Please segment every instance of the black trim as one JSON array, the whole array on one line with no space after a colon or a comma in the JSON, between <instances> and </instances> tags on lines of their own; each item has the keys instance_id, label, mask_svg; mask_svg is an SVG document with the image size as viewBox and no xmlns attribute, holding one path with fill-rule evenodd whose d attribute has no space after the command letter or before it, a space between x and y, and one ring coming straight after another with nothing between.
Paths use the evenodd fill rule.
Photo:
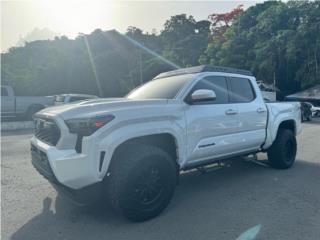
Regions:
<instances>
[{"instance_id":1,"label":"black trim","mask_svg":"<svg viewBox=\"0 0 320 240\"><path fill-rule=\"evenodd\" d=\"M216 143L212 143L208 144L201 145L197 148L203 148L211 146L214 146L215 144Z\"/></svg>"},{"instance_id":2,"label":"black trim","mask_svg":"<svg viewBox=\"0 0 320 240\"><path fill-rule=\"evenodd\" d=\"M51 182L55 183L59 183L58 182L52 170L47 157L46 153L45 153L33 145L31 143L31 154L32 164L37 171L45 178Z\"/></svg>"},{"instance_id":3,"label":"black trim","mask_svg":"<svg viewBox=\"0 0 320 240\"><path fill-rule=\"evenodd\" d=\"M265 131L265 139L263 143L262 143L260 147L264 153L266 150L263 149L264 146L267 140L268 136L268 131L269 115L269 110L267 106L266 107L266 103L265 105L267 114L266 126Z\"/></svg>"},{"instance_id":4,"label":"black trim","mask_svg":"<svg viewBox=\"0 0 320 240\"><path fill-rule=\"evenodd\" d=\"M105 155L105 151L101 151L100 154L99 168L99 172L101 172L102 167Z\"/></svg>"},{"instance_id":5,"label":"black trim","mask_svg":"<svg viewBox=\"0 0 320 240\"><path fill-rule=\"evenodd\" d=\"M213 159L207 159L195 162L192 162L183 167L181 170L185 171L188 170L203 166L204 166L219 162L223 160L232 158L233 157L239 157L245 156L259 152L260 151L246 151L248 152L238 153L237 153L222 157Z\"/></svg>"},{"instance_id":6,"label":"black trim","mask_svg":"<svg viewBox=\"0 0 320 240\"><path fill-rule=\"evenodd\" d=\"M75 147L75 149L77 153L81 153L82 151L82 144L83 136L79 134L78 133Z\"/></svg>"}]
</instances>

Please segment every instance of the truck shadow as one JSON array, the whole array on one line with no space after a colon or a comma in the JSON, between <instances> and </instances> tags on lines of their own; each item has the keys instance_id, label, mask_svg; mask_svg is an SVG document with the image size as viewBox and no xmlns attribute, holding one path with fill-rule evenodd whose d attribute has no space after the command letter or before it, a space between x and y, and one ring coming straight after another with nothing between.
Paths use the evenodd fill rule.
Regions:
<instances>
[{"instance_id":1,"label":"truck shadow","mask_svg":"<svg viewBox=\"0 0 320 240\"><path fill-rule=\"evenodd\" d=\"M211 171L205 174L195 171L182 175L174 197L167 209L158 217L149 221L141 223L132 223L125 220L109 209L100 204L89 207L76 207L66 200L58 196L55 200L44 198L42 212L30 220L13 234L11 239L30 239L34 240L41 239L181 239L235 239L247 229L257 225L261 226L260 236L272 228L280 231L276 224L281 224L289 219L301 219L301 208L311 222L320 208L320 190L319 185L320 165L299 160L291 170L276 170L249 162L234 160L230 160L230 165L216 171ZM296 235L291 235L290 229L296 227L288 224L281 231L287 231L288 239L294 239ZM305 197L309 196L308 202ZM271 239L273 235L268 235Z\"/></svg>"}]
</instances>

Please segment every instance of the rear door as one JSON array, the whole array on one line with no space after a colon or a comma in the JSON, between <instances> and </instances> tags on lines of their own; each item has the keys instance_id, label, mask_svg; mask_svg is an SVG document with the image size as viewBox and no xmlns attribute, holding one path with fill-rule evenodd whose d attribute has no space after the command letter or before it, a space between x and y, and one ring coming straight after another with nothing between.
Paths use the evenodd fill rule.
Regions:
<instances>
[{"instance_id":1,"label":"rear door","mask_svg":"<svg viewBox=\"0 0 320 240\"><path fill-rule=\"evenodd\" d=\"M228 83L230 90L230 102L236 107L238 111L239 125L239 132L237 137L239 141L239 150L245 150L258 149L265 140L267 119L267 111L266 106L262 99L262 97L258 97L254 88L250 80L244 77L228 77Z\"/></svg>"},{"instance_id":2,"label":"rear door","mask_svg":"<svg viewBox=\"0 0 320 240\"><path fill-rule=\"evenodd\" d=\"M187 164L192 164L199 161L213 158L224 155L228 155L236 150L237 143L235 136L239 130L239 121L235 105L229 103L227 81L226 77L222 76L207 76L198 81L188 94L187 99L195 90L202 89L214 90L216 94L216 100L212 101L195 103L188 105L185 112L186 116L187 136Z\"/></svg>"}]
</instances>

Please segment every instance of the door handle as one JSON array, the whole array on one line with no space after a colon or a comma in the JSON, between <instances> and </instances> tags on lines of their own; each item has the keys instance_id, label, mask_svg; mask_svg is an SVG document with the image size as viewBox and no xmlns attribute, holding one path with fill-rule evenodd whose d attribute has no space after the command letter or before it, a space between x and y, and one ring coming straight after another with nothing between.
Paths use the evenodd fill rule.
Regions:
<instances>
[{"instance_id":1,"label":"door handle","mask_svg":"<svg viewBox=\"0 0 320 240\"><path fill-rule=\"evenodd\" d=\"M257 111L258 113L262 113L266 112L266 109L262 108L258 108Z\"/></svg>"},{"instance_id":2,"label":"door handle","mask_svg":"<svg viewBox=\"0 0 320 240\"><path fill-rule=\"evenodd\" d=\"M235 115L239 112L238 111L233 109L229 109L225 111L225 114L228 115Z\"/></svg>"}]
</instances>

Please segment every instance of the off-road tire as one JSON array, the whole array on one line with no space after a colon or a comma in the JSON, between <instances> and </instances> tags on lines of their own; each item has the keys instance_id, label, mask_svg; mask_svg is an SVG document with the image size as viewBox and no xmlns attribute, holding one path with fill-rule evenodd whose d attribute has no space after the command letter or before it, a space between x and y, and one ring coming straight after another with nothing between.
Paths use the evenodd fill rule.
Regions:
<instances>
[{"instance_id":1,"label":"off-road tire","mask_svg":"<svg viewBox=\"0 0 320 240\"><path fill-rule=\"evenodd\" d=\"M268 160L271 166L272 167L278 169L287 169L291 167L294 163L296 157L297 147L296 139L292 131L287 129L281 129L281 127L278 131L277 136L274 142L267 152L268 156Z\"/></svg>"},{"instance_id":2,"label":"off-road tire","mask_svg":"<svg viewBox=\"0 0 320 240\"><path fill-rule=\"evenodd\" d=\"M175 162L168 153L157 147L139 144L131 144L117 152L113 158L109 171L110 175L105 180L105 191L113 207L124 215L128 219L132 221L142 221L150 219L160 214L166 207L169 203L173 195L177 181L177 172Z\"/></svg>"}]
</instances>

